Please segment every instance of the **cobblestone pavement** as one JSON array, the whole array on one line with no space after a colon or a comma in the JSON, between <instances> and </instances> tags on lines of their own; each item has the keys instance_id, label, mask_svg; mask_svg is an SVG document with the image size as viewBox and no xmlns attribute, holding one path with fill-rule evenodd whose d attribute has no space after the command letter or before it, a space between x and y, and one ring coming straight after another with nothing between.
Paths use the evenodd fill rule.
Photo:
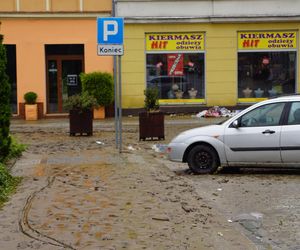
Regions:
<instances>
[{"instance_id":1,"label":"cobblestone pavement","mask_svg":"<svg viewBox=\"0 0 300 250\"><path fill-rule=\"evenodd\" d=\"M164 155L153 151L152 146L156 143L166 143L181 130L199 125L197 120L186 121L178 119L166 122L166 141L162 142L145 141L139 143L136 119L126 119L123 124L124 132L123 152L119 154L115 148L114 140L113 121L95 122L95 131L93 137L69 137L68 132L68 124L65 120L45 121L39 123L28 123L21 121L13 121L11 128L12 133L19 141L28 145L26 152L13 166L12 173L25 178L16 193L0 212L0 249L16 249L162 249L255 249L254 244L245 237L243 233L231 224L196 191L192 181L169 169L164 163L167 162ZM97 140L103 143L97 144Z\"/></svg>"}]
</instances>

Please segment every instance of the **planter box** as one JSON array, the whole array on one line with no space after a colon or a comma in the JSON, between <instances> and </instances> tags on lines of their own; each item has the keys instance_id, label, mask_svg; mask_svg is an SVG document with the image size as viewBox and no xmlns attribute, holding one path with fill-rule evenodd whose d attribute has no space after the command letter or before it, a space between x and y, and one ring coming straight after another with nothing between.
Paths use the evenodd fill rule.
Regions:
<instances>
[{"instance_id":1,"label":"planter box","mask_svg":"<svg viewBox=\"0 0 300 250\"><path fill-rule=\"evenodd\" d=\"M164 130L164 113L162 112L143 112L139 113L139 139L141 140L145 140L149 137L152 141L155 138L159 139L158 140L162 139L164 140L165 139Z\"/></svg>"},{"instance_id":2,"label":"planter box","mask_svg":"<svg viewBox=\"0 0 300 250\"><path fill-rule=\"evenodd\" d=\"M95 119L105 119L105 107L102 106L98 108L94 108L93 112L94 118Z\"/></svg>"},{"instance_id":3,"label":"planter box","mask_svg":"<svg viewBox=\"0 0 300 250\"><path fill-rule=\"evenodd\" d=\"M25 119L29 121L34 121L38 120L38 108L37 104L25 104Z\"/></svg>"},{"instance_id":4,"label":"planter box","mask_svg":"<svg viewBox=\"0 0 300 250\"><path fill-rule=\"evenodd\" d=\"M44 118L44 110L43 105L45 105L41 102L37 102L36 105L37 103L38 119L40 119ZM25 119L25 103L19 103L19 118L24 119Z\"/></svg>"},{"instance_id":5,"label":"planter box","mask_svg":"<svg viewBox=\"0 0 300 250\"><path fill-rule=\"evenodd\" d=\"M77 134L83 135L84 134L91 136L93 135L93 111L91 110L80 111L78 110L70 110L69 113L70 132L70 136L74 136Z\"/></svg>"}]
</instances>

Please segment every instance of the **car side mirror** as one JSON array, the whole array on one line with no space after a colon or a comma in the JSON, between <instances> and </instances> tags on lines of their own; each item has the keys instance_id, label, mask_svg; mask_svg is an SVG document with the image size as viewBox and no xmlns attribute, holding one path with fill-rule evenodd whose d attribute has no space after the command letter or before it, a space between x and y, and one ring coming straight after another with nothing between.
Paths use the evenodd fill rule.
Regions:
<instances>
[{"instance_id":1,"label":"car side mirror","mask_svg":"<svg viewBox=\"0 0 300 250\"><path fill-rule=\"evenodd\" d=\"M231 125L232 125L233 128L239 128L239 121L238 120L234 120Z\"/></svg>"}]
</instances>

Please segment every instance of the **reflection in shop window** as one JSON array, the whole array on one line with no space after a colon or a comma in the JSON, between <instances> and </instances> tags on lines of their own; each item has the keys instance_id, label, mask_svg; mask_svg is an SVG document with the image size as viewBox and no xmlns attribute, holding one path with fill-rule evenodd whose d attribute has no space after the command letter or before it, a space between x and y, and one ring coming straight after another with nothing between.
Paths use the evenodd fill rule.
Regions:
<instances>
[{"instance_id":1,"label":"reflection in shop window","mask_svg":"<svg viewBox=\"0 0 300 250\"><path fill-rule=\"evenodd\" d=\"M160 99L195 99L204 98L204 53L169 53L163 54L147 54L147 87L158 87Z\"/></svg>"},{"instance_id":2,"label":"reflection in shop window","mask_svg":"<svg viewBox=\"0 0 300 250\"><path fill-rule=\"evenodd\" d=\"M266 98L286 94L290 94L295 93L296 77L296 51L290 51L286 52L238 52L238 98Z\"/></svg>"}]
</instances>

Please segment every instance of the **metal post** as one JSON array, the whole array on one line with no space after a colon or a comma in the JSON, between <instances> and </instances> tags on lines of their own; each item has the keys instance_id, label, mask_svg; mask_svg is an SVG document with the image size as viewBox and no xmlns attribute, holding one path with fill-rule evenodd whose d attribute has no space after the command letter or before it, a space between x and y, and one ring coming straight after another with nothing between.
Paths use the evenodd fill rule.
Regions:
<instances>
[{"instance_id":1,"label":"metal post","mask_svg":"<svg viewBox=\"0 0 300 250\"><path fill-rule=\"evenodd\" d=\"M118 109L118 92L117 75L117 56L113 56L113 64L114 82L114 98L115 102L114 106L115 110L115 137L116 149L118 149L119 148L118 143Z\"/></svg>"},{"instance_id":2,"label":"metal post","mask_svg":"<svg viewBox=\"0 0 300 250\"><path fill-rule=\"evenodd\" d=\"M121 153L122 149L122 90L121 73L121 56L119 56L118 67L118 77L119 75L118 82L118 87L119 94L118 92L119 102L119 153Z\"/></svg>"},{"instance_id":3,"label":"metal post","mask_svg":"<svg viewBox=\"0 0 300 250\"><path fill-rule=\"evenodd\" d=\"M113 56L113 64L114 82L114 96L115 104L114 108L115 112L115 137L116 149L120 148L119 147L119 141L118 143L119 137L118 133L119 135L118 116L118 91L117 74L117 56ZM112 0L112 16L115 17L115 0Z\"/></svg>"}]
</instances>

